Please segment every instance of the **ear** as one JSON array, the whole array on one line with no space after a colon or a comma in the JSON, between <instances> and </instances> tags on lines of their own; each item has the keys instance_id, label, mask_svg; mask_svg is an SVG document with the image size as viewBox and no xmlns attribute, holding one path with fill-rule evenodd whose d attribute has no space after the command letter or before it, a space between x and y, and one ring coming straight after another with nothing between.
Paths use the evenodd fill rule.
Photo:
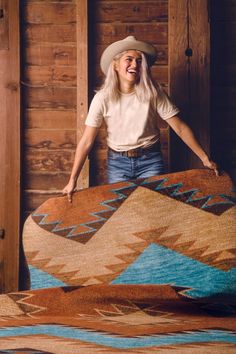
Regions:
<instances>
[{"instance_id":1,"label":"ear","mask_svg":"<svg viewBox=\"0 0 236 354\"><path fill-rule=\"evenodd\" d=\"M115 72L116 70L117 72L117 65L118 67L117 63L118 64L116 60L113 60L112 65L112 66Z\"/></svg>"}]
</instances>

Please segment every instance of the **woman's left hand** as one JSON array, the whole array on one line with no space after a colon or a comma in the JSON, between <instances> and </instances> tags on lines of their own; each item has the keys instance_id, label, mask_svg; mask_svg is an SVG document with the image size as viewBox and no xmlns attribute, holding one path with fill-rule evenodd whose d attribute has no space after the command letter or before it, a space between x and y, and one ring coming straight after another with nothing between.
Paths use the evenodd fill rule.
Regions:
<instances>
[{"instance_id":1,"label":"woman's left hand","mask_svg":"<svg viewBox=\"0 0 236 354\"><path fill-rule=\"evenodd\" d=\"M203 165L208 168L214 170L214 171L217 177L218 175L219 177L219 172L218 167L216 163L212 161L207 157L206 159L202 160Z\"/></svg>"}]
</instances>

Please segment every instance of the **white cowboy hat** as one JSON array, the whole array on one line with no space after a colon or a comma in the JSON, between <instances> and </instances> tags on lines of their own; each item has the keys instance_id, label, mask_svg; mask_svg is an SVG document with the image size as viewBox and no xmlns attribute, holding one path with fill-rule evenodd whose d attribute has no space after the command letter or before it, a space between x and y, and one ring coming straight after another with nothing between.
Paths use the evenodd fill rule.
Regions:
<instances>
[{"instance_id":1,"label":"white cowboy hat","mask_svg":"<svg viewBox=\"0 0 236 354\"><path fill-rule=\"evenodd\" d=\"M101 69L106 76L110 64L113 58L118 54L124 51L129 50L138 50L146 54L148 61L149 66L153 65L157 57L157 53L155 47L152 45L146 42L139 41L133 36L129 36L125 38L125 39L117 41L113 43L106 48L102 54L100 62Z\"/></svg>"}]
</instances>

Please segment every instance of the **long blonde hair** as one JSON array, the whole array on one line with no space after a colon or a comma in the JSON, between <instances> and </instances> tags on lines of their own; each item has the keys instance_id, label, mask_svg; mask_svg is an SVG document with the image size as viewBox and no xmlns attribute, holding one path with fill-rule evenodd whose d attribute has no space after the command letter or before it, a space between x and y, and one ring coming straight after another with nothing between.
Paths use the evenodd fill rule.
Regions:
<instances>
[{"instance_id":1,"label":"long blonde hair","mask_svg":"<svg viewBox=\"0 0 236 354\"><path fill-rule=\"evenodd\" d=\"M156 98L158 97L159 85L155 83L151 75L150 69L147 63L146 57L144 53L137 51L141 56L142 58L140 74L140 79L135 85L135 92L138 98L141 102L145 102L150 101L155 102ZM125 51L115 56L109 66L107 74L103 84L99 91L102 91L109 100L114 102L118 101L120 96L119 87L119 82L117 73L114 67L114 62L118 61L127 51Z\"/></svg>"}]
</instances>

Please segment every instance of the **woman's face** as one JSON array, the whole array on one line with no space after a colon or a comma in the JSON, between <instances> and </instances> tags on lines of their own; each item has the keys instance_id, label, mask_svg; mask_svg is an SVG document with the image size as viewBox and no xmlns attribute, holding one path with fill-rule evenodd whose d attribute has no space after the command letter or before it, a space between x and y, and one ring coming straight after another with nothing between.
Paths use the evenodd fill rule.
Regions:
<instances>
[{"instance_id":1,"label":"woman's face","mask_svg":"<svg viewBox=\"0 0 236 354\"><path fill-rule=\"evenodd\" d=\"M120 83L126 83L133 84L133 85L139 81L140 75L141 66L142 58L140 52L133 50L129 50L120 57L120 59L115 62L115 69L118 75L118 76Z\"/></svg>"}]
</instances>

